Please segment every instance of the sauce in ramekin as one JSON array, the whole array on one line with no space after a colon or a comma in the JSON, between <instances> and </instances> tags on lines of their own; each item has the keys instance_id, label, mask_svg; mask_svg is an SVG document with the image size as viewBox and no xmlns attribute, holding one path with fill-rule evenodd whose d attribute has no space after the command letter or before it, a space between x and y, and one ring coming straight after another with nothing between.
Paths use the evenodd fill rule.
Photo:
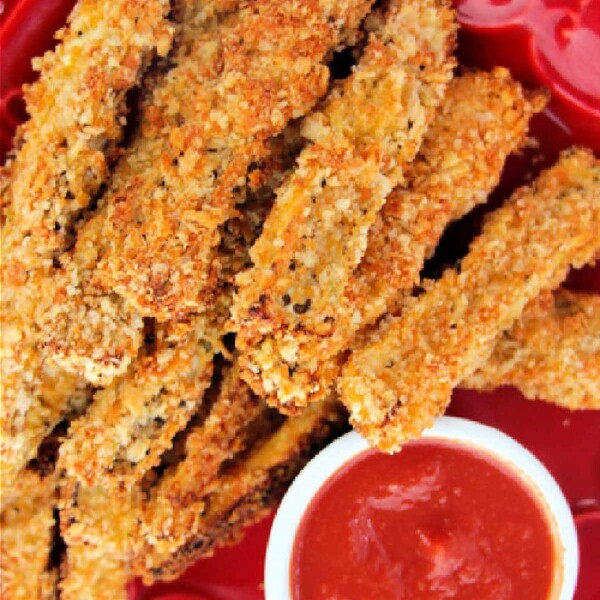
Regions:
<instances>
[{"instance_id":1,"label":"sauce in ramekin","mask_svg":"<svg viewBox=\"0 0 600 600\"><path fill-rule=\"evenodd\" d=\"M449 598L467 600L548 600L552 594L555 553L551 523L546 509L527 483L507 465L488 453L467 445L439 439L429 438L407 444L399 454L391 456L368 450L344 465L323 485L306 510L296 534L291 563L291 589L293 600L379 600L383 599L440 600Z\"/></svg>"}]
</instances>

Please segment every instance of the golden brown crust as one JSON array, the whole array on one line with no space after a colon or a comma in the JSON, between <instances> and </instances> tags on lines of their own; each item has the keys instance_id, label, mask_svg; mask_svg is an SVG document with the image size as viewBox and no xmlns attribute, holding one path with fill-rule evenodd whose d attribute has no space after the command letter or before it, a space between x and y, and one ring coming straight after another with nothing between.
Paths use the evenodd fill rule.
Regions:
<instances>
[{"instance_id":1,"label":"golden brown crust","mask_svg":"<svg viewBox=\"0 0 600 600\"><path fill-rule=\"evenodd\" d=\"M0 518L0 597L4 600L49 600L55 597L56 569L51 565L50 556L53 540L55 523L53 513L56 503L55 492L56 476L52 473L44 477L31 470L25 470L20 473L13 486L3 494Z\"/></svg>"},{"instance_id":2,"label":"golden brown crust","mask_svg":"<svg viewBox=\"0 0 600 600\"><path fill-rule=\"evenodd\" d=\"M157 333L156 351L137 360L126 375L95 394L93 404L82 417L72 423L69 434L60 448L60 464L72 478L88 485L129 487L141 479L148 470L157 465L163 452L170 448L175 434L183 429L202 401L204 393L211 381L214 354L218 351L218 338L207 329L201 320L179 327L163 327ZM184 329L175 335L169 335L169 329Z\"/></svg>"},{"instance_id":3,"label":"golden brown crust","mask_svg":"<svg viewBox=\"0 0 600 600\"><path fill-rule=\"evenodd\" d=\"M511 385L519 388L529 399L541 399L569 409L600 409L600 296L573 292L562 289L554 293L545 293L528 304L521 318L511 329L504 332L494 348L492 355L482 367L461 383L463 387L487 390L503 385Z\"/></svg>"},{"instance_id":4,"label":"golden brown crust","mask_svg":"<svg viewBox=\"0 0 600 600\"><path fill-rule=\"evenodd\" d=\"M345 415L337 401L331 399L311 405L296 417L289 417L283 425L267 439L261 439L244 459L235 463L209 486L214 491L203 499L202 512L197 514L196 522L190 523L185 537L179 538L175 544L166 539L162 549L160 544L146 545L137 558L135 570L148 584L156 579L172 579L178 576L188 565L201 556L210 555L215 548L239 540L244 527L258 520L267 514L281 497L291 481L305 463L330 437L333 431L339 430L345 422Z\"/></svg>"},{"instance_id":5,"label":"golden brown crust","mask_svg":"<svg viewBox=\"0 0 600 600\"><path fill-rule=\"evenodd\" d=\"M528 124L532 115L543 108L546 99L540 94L528 95L505 68L497 68L490 72L467 72L451 81L439 110L428 130L417 158L407 169L407 185L396 188L390 195L370 233L366 252L356 272L356 286L349 290L352 302L360 315L360 327L369 326L387 312L392 312L399 306L403 290L409 290L419 282L419 273L437 245L446 226L471 211L476 205L484 202L498 183L506 158L525 143Z\"/></svg>"},{"instance_id":6,"label":"golden brown crust","mask_svg":"<svg viewBox=\"0 0 600 600\"><path fill-rule=\"evenodd\" d=\"M110 377L124 372L135 355L135 343L126 345L128 337L118 335L120 321L133 327L131 313L166 321L213 308L217 283L216 256L220 240L220 226L235 213L235 205L251 164L267 154L266 140L282 131L288 120L304 115L327 89L328 71L323 61L351 25L355 27L370 5L370 0L303 0L293 5L261 0L243 5L240 11L225 17L222 23L217 18L198 28L187 55L182 56L143 113L141 135L118 167L112 188L102 202L100 214L82 234L62 286L76 288L58 299L54 311L65 315L62 320L50 315L48 349L64 368L70 368L96 380L101 372L104 386ZM69 315L82 312L73 309L75 304L100 315L94 322L96 332L81 332L80 320L70 323ZM103 311L91 305L90 296L104 295ZM114 297L115 293L127 302L123 308ZM113 362L111 373L106 368L107 358ZM270 33L266 44L264 32Z\"/></svg>"},{"instance_id":7,"label":"golden brown crust","mask_svg":"<svg viewBox=\"0 0 600 600\"><path fill-rule=\"evenodd\" d=\"M450 55L454 44L455 28L452 11L442 2L431 0L412 0L404 3L392 1L384 17L375 22L369 42L353 74L332 92L322 109L308 117L302 132L312 143L300 153L295 171L279 190L274 208L267 219L262 235L250 252L255 267L238 277L239 291L233 310L244 377L256 391L281 409L290 410L327 395L327 387L311 377L319 354L326 355L334 331L336 315L347 309L343 296L354 269L364 253L369 229L390 190L401 180L404 167L414 156L451 75L454 62ZM323 373L323 380L331 382L330 373Z\"/></svg>"},{"instance_id":8,"label":"golden brown crust","mask_svg":"<svg viewBox=\"0 0 600 600\"><path fill-rule=\"evenodd\" d=\"M62 481L60 505L61 534L67 546L66 555L61 565L59 588L61 600L127 600L126 585L131 576L129 560L135 540L136 508L139 503L138 490L109 490L83 486L69 479Z\"/></svg>"},{"instance_id":9,"label":"golden brown crust","mask_svg":"<svg viewBox=\"0 0 600 600\"><path fill-rule=\"evenodd\" d=\"M565 277L570 266L581 266L593 259L600 246L600 164L588 150L574 149L563 153L558 163L546 171L530 186L517 190L506 204L489 216L480 235L472 244L468 255L462 260L460 272L451 268L398 318L386 320L368 344L356 350L344 368L341 384L341 397L351 414L351 422L372 444L386 451L396 451L403 442L420 434L447 406L453 388L477 369L488 359L499 336L519 318L527 303L543 291L557 286Z\"/></svg>"},{"instance_id":10,"label":"golden brown crust","mask_svg":"<svg viewBox=\"0 0 600 600\"><path fill-rule=\"evenodd\" d=\"M7 223L3 238L3 252L25 270L57 251L63 251L67 243L73 218L92 201L101 184L107 179L111 152L121 139L126 109L126 92L139 83L145 66L156 52L164 56L170 48L172 28L166 18L170 5L169 0L118 0L105 4L92 0L80 0L70 16L68 26L56 35L60 41L56 49L35 60L34 65L41 73L39 80L25 89L25 98L30 119L22 126L17 137L18 153L9 162L11 181L8 191L6 219Z\"/></svg>"},{"instance_id":11,"label":"golden brown crust","mask_svg":"<svg viewBox=\"0 0 600 600\"><path fill-rule=\"evenodd\" d=\"M126 109L126 92L137 84L153 53L165 54L170 47L171 27L166 18L170 3L166 0L119 0L105 5L92 0L83 0L73 10L68 27L59 34L60 43L54 51L37 60L40 78L26 90L27 109L31 117L19 131L16 155L3 167L2 200L4 215L2 231L2 356L1 466L4 486L8 486L29 458L33 457L42 439L69 409L86 403L88 395L84 381L45 362L38 349L44 312L52 302L55 287L52 255L65 249L70 242L72 221L93 199L102 183L107 179L112 150L121 137Z\"/></svg>"}]
</instances>

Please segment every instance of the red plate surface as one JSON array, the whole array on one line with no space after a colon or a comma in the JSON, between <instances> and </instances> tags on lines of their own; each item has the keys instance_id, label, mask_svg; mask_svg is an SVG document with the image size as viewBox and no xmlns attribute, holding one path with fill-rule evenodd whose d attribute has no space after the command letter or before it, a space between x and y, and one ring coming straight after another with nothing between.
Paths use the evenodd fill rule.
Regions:
<instances>
[{"instance_id":1,"label":"red plate surface","mask_svg":"<svg viewBox=\"0 0 600 600\"><path fill-rule=\"evenodd\" d=\"M504 64L527 86L547 86L553 94L547 110L533 120L532 130L539 143L539 148L511 161L495 198L504 197L518 183L529 178L544 164L552 161L559 150L574 143L586 144L600 154L600 0L455 0L462 26L458 56L464 64L483 67ZM514 389L507 388L486 394L458 390L448 412L497 427L520 441L543 461L559 482L576 516L582 557L579 582L575 600L600 600L600 411L571 412L540 402L528 402ZM9 148L15 126L24 116L19 87L33 78L29 59L52 46L54 31L63 24L74 0L7 0L0 4L0 159ZM244 540L236 546L217 551L212 558L200 560L175 582L157 584L148 588L132 581L129 597L134 600L262 600L264 554L272 517L249 529ZM570 274L570 287L600 292L600 265Z\"/></svg>"}]
</instances>

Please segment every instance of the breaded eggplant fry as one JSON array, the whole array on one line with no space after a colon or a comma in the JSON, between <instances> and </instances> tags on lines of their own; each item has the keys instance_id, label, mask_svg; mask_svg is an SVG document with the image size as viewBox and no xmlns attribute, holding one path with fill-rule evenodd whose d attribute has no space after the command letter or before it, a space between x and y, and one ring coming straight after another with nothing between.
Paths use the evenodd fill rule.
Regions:
<instances>
[{"instance_id":1,"label":"breaded eggplant fry","mask_svg":"<svg viewBox=\"0 0 600 600\"><path fill-rule=\"evenodd\" d=\"M311 373L316 367L316 355L326 351L327 342L333 334L337 316L345 310L344 293L365 250L368 232L389 192L402 178L405 165L413 159L428 125L452 75L455 28L453 13L444 3L436 0L392 1L386 13L372 20L374 26L364 53L352 75L333 91L322 110L308 116L302 132L312 143L301 152L294 172L278 191L276 203L266 222L262 235L250 252L254 267L238 277L239 290L233 310L244 377L258 394L267 396L270 403L291 411L307 403L307 396L320 399L328 392L312 380ZM324 380L330 380L331 373L323 373Z\"/></svg>"},{"instance_id":2,"label":"breaded eggplant fry","mask_svg":"<svg viewBox=\"0 0 600 600\"><path fill-rule=\"evenodd\" d=\"M447 407L453 388L488 361L498 337L519 318L528 302L545 290L553 289L564 279L570 266L580 267L592 260L600 248L600 162L587 150L573 149L563 153L556 165L542 173L532 185L517 190L506 204L488 217L481 234L472 244L459 269L449 269L398 318L392 318L383 323L370 342L355 351L344 368L341 380L341 399L351 413L351 422L373 445L385 451L397 451L402 443L420 434Z\"/></svg>"},{"instance_id":3,"label":"breaded eggplant fry","mask_svg":"<svg viewBox=\"0 0 600 600\"><path fill-rule=\"evenodd\" d=\"M505 68L497 68L490 72L468 72L450 82L445 98L429 129L417 158L407 169L407 187L399 187L391 193L370 233L366 252L356 272L356 285L349 289L350 300L355 308L355 317L361 327L372 325L381 316L399 306L403 290L408 291L419 282L419 275L427 258L432 255L447 225L470 212L475 206L484 202L498 183L506 158L525 143L528 124L532 115L543 108L546 99L540 94L528 96Z\"/></svg>"},{"instance_id":4,"label":"breaded eggplant fry","mask_svg":"<svg viewBox=\"0 0 600 600\"><path fill-rule=\"evenodd\" d=\"M157 331L156 350L148 355L139 357L126 375L95 394L94 401L86 414L72 423L69 434L60 448L60 464L72 478L88 485L130 487L142 478L147 471L159 463L162 453L169 448L176 433L183 429L202 401L204 393L210 384L213 368L213 357L219 348L217 335L209 333L203 322L198 319L191 324L168 324Z\"/></svg>"},{"instance_id":5,"label":"breaded eggplant fry","mask_svg":"<svg viewBox=\"0 0 600 600\"><path fill-rule=\"evenodd\" d=\"M4 600L52 600L55 596L55 589L57 574L50 561L50 556L53 540L55 523L53 513L56 504L55 491L56 478L53 472L43 477L33 470L25 469L19 475L9 491L3 495L0 518L0 597Z\"/></svg>"},{"instance_id":6,"label":"breaded eggplant fry","mask_svg":"<svg viewBox=\"0 0 600 600\"><path fill-rule=\"evenodd\" d=\"M59 365L68 372L79 374L96 386L108 386L114 378L125 373L142 345L143 319L137 312L130 309L123 298L99 288L92 280L100 255L115 241L114 232L104 230L108 223L123 224L122 235L127 236L132 227L128 220L148 218L150 227L160 221L150 202L150 198L162 197L161 181L174 166L166 166L166 152L170 151L169 131L178 129L183 118L193 107L189 97L200 96L205 88L209 88L219 68L219 42L223 19L238 8L236 0L216 0L209 2L191 0L183 6L183 22L177 47L171 60L174 65L147 96L141 111L141 126L124 157L119 162L112 177L111 185L96 214L78 232L77 243L73 251L60 257L64 269L57 274L54 303L46 313L46 332L44 340L44 350L50 361ZM134 211L125 199L130 196L148 199L148 207L136 206Z\"/></svg>"},{"instance_id":7,"label":"breaded eggplant fry","mask_svg":"<svg viewBox=\"0 0 600 600\"><path fill-rule=\"evenodd\" d=\"M121 138L126 112L126 93L139 82L145 67L155 52L164 55L170 47L171 26L165 18L171 4L166 0L120 0L109 3L84 0L76 5L67 27L59 35L60 42L55 51L47 53L36 65L41 72L40 79L26 90L27 109L31 117L17 135L16 154L3 168L2 201L4 216L2 231L2 307L0 313L2 333L1 372L2 386L0 460L4 487L9 486L16 474L35 453L42 439L69 410L87 402L86 382L43 361L38 348L43 326L42 317L53 300L55 287L52 255L65 250L71 240L73 219L93 200L101 185L108 177L108 169L115 146Z\"/></svg>"},{"instance_id":8,"label":"breaded eggplant fry","mask_svg":"<svg viewBox=\"0 0 600 600\"><path fill-rule=\"evenodd\" d=\"M109 166L116 144L120 141L125 121L127 91L139 83L145 67L156 52L164 57L170 48L172 28L166 18L171 6L170 0L116 0L112 2L80 0L71 14L68 25L57 36L60 42L56 49L35 60L34 65L41 73L39 80L26 88L25 98L30 119L19 130L16 141L17 153L9 162L10 183L7 192L3 253L25 275L30 267L43 265L54 253L63 251L68 243L73 219L92 202L101 185L108 177Z\"/></svg>"},{"instance_id":9,"label":"breaded eggplant fry","mask_svg":"<svg viewBox=\"0 0 600 600\"><path fill-rule=\"evenodd\" d=\"M139 504L138 490L109 490L84 486L71 480L65 480L61 486L60 513L61 534L68 547L61 568L59 587L61 600L127 600L126 584L131 577L130 561L136 537L137 515L136 509Z\"/></svg>"},{"instance_id":10,"label":"breaded eggplant fry","mask_svg":"<svg viewBox=\"0 0 600 600\"><path fill-rule=\"evenodd\" d=\"M144 112L141 136L119 166L113 188L102 201L103 207L92 227L93 247L78 243L70 267L79 273L66 276L65 287L72 286L58 301L54 313L49 315L48 351L65 368L80 372L93 382L110 383L110 378L123 373L135 355L136 339L119 334L121 322L134 329L132 312L163 321L205 311L215 303L221 225L235 213L235 205L251 165L267 153L266 140L282 131L289 120L304 115L326 91L329 71L323 62L358 25L372 0L300 0L292 4L270 0L261 0L243 5L239 11L197 33L188 55L180 59ZM82 313L74 304L95 315L84 332L80 320L70 322L70 315ZM89 299L99 294L109 299L103 303ZM123 308L114 295L124 298L128 306Z\"/></svg>"},{"instance_id":11,"label":"breaded eggplant fry","mask_svg":"<svg viewBox=\"0 0 600 600\"><path fill-rule=\"evenodd\" d=\"M541 108L543 101L538 95L530 103L519 86L505 69L497 69L490 73L468 73L451 81L442 105L426 135L417 159L407 167L407 188L397 188L390 194L369 234L366 252L346 288L345 297L332 320L332 328L325 340L302 331L305 351L301 346L293 366L294 378L310 382L302 388L308 401L330 387L341 367L342 357L338 354L349 349L359 328L369 325L395 305L403 290L409 290L416 281L427 257L432 251L449 221L460 217L486 198L498 181L506 156L523 143L529 119L534 110Z\"/></svg>"},{"instance_id":12,"label":"breaded eggplant fry","mask_svg":"<svg viewBox=\"0 0 600 600\"><path fill-rule=\"evenodd\" d=\"M146 584L158 579L173 579L195 560L201 556L210 555L215 548L238 541L243 533L243 528L265 516L279 500L289 484L305 463L330 437L333 431L339 431L346 421L345 413L337 401L329 399L313 404L296 417L289 417L281 427L266 440L260 440L249 454L238 462L234 462L230 468L213 482L214 492L206 498L203 513L199 515L184 544L177 547L167 547L164 551L147 543L137 557L134 566L136 574L142 576Z\"/></svg>"},{"instance_id":13,"label":"breaded eggplant fry","mask_svg":"<svg viewBox=\"0 0 600 600\"><path fill-rule=\"evenodd\" d=\"M496 344L492 355L482 367L461 383L462 387L490 390L503 385L511 385L520 389L527 398L544 400L572 410L579 409L600 409L600 295L576 293L561 289L553 294L548 292L529 303L521 318L511 329L504 332Z\"/></svg>"},{"instance_id":14,"label":"breaded eggplant fry","mask_svg":"<svg viewBox=\"0 0 600 600\"><path fill-rule=\"evenodd\" d=\"M245 449L246 430L265 407L240 378L238 369L235 365L226 372L217 397L206 419L198 425L191 427L186 438L180 462L163 474L154 488L150 490L142 515L140 536L153 548L153 552L166 556L175 552L188 541L196 529L206 507L206 499L210 492L215 492L216 481L223 464Z\"/></svg>"}]
</instances>

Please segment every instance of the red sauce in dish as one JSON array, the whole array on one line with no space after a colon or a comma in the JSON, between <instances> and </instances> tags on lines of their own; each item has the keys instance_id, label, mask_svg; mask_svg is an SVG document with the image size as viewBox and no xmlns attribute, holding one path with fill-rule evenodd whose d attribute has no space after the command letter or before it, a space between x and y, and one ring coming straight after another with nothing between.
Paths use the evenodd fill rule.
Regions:
<instances>
[{"instance_id":1,"label":"red sauce in dish","mask_svg":"<svg viewBox=\"0 0 600 600\"><path fill-rule=\"evenodd\" d=\"M477 600L549 600L553 580L554 544L545 510L526 484L510 469L492 456L465 445L430 439L407 444L401 453L391 456L368 450L345 465L327 481L309 505L299 527L294 546L291 565L292 596L294 600L440 600L444 599Z\"/></svg>"}]
</instances>

